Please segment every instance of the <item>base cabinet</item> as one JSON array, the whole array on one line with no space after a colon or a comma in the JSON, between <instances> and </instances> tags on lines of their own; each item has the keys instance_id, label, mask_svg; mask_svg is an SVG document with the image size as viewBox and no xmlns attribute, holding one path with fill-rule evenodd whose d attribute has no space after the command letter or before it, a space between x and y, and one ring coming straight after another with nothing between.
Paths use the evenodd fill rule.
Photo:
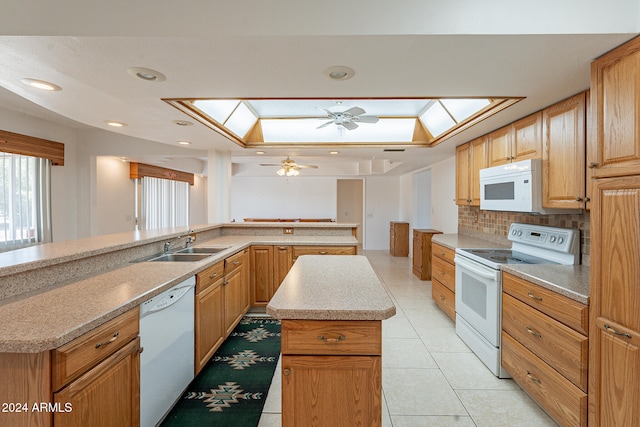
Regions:
<instances>
[{"instance_id":1,"label":"base cabinet","mask_svg":"<svg viewBox=\"0 0 640 427\"><path fill-rule=\"evenodd\" d=\"M391 256L400 257L407 257L409 253L409 223L405 222L390 222L390 252Z\"/></svg>"},{"instance_id":2,"label":"base cabinet","mask_svg":"<svg viewBox=\"0 0 640 427\"><path fill-rule=\"evenodd\" d=\"M431 280L432 272L432 245L431 240L434 234L441 234L440 231L428 229L413 229L413 236L412 267L413 274L422 280Z\"/></svg>"},{"instance_id":3,"label":"base cabinet","mask_svg":"<svg viewBox=\"0 0 640 427\"><path fill-rule=\"evenodd\" d=\"M455 321L455 266L454 261L455 251L451 249L433 242L432 247L432 297L434 301L451 319Z\"/></svg>"},{"instance_id":4,"label":"base cabinet","mask_svg":"<svg viewBox=\"0 0 640 427\"><path fill-rule=\"evenodd\" d=\"M225 337L229 335L240 321L248 309L247 305L249 288L245 280L245 270L248 259L246 251L242 251L228 258L224 262L224 325Z\"/></svg>"},{"instance_id":5,"label":"base cabinet","mask_svg":"<svg viewBox=\"0 0 640 427\"><path fill-rule=\"evenodd\" d=\"M282 427L313 426L363 426L380 427L382 421L381 321L328 321L306 320L282 320Z\"/></svg>"}]
</instances>

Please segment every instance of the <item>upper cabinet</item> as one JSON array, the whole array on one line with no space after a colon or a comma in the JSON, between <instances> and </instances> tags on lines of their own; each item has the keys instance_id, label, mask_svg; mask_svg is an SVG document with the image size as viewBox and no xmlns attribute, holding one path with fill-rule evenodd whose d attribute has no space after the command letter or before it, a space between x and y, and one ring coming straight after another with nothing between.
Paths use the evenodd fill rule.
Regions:
<instances>
[{"instance_id":1,"label":"upper cabinet","mask_svg":"<svg viewBox=\"0 0 640 427\"><path fill-rule=\"evenodd\" d=\"M513 123L490 133L487 137L488 151L488 166L490 167L517 161L533 158L538 158L542 157L542 151L541 112L537 112Z\"/></svg>"},{"instance_id":2,"label":"upper cabinet","mask_svg":"<svg viewBox=\"0 0 640 427\"><path fill-rule=\"evenodd\" d=\"M636 174L640 169L640 39L637 38L602 56L592 63L591 78L591 98L593 117L593 130L597 145L595 160L588 166L594 168L594 177L622 176Z\"/></svg>"},{"instance_id":3,"label":"upper cabinet","mask_svg":"<svg viewBox=\"0 0 640 427\"><path fill-rule=\"evenodd\" d=\"M460 146L456 147L456 204L461 205L480 206L480 193L479 170L488 167L487 162L487 137L483 136Z\"/></svg>"},{"instance_id":4,"label":"upper cabinet","mask_svg":"<svg viewBox=\"0 0 640 427\"><path fill-rule=\"evenodd\" d=\"M565 209L570 208L581 209L585 207L586 192L585 177L586 128L585 119L586 94L583 92L551 106L543 110L543 207L548 208L554 208Z\"/></svg>"}]
</instances>

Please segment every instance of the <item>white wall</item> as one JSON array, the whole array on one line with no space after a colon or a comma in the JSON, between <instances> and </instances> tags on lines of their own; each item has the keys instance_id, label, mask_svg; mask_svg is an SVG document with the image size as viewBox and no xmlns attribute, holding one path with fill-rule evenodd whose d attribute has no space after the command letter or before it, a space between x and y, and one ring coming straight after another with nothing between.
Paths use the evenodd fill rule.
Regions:
<instances>
[{"instance_id":1,"label":"white wall","mask_svg":"<svg viewBox=\"0 0 640 427\"><path fill-rule=\"evenodd\" d=\"M91 201L91 235L108 234L135 230L134 220L135 216L134 207L135 190L133 181L129 177L130 163L114 157L98 156L96 160L96 182L95 191Z\"/></svg>"},{"instance_id":2,"label":"white wall","mask_svg":"<svg viewBox=\"0 0 640 427\"><path fill-rule=\"evenodd\" d=\"M458 217L458 209L455 203L455 168L456 166L455 155L431 166L431 199L432 203L431 210L431 228L447 233L457 233L458 225L457 221Z\"/></svg>"},{"instance_id":3,"label":"white wall","mask_svg":"<svg viewBox=\"0 0 640 427\"><path fill-rule=\"evenodd\" d=\"M336 178L330 177L304 177L300 176L290 178L275 176L273 177L233 177L231 187L231 218L238 222L242 222L244 218L336 218Z\"/></svg>"}]
</instances>

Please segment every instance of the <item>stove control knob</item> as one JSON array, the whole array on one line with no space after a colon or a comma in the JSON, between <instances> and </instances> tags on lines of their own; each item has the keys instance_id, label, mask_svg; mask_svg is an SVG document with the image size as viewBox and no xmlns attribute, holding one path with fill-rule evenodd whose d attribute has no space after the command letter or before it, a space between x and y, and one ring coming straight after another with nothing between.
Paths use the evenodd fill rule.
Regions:
<instances>
[{"instance_id":1,"label":"stove control knob","mask_svg":"<svg viewBox=\"0 0 640 427\"><path fill-rule=\"evenodd\" d=\"M511 234L515 236L517 232L516 228L515 230L514 228L511 233Z\"/></svg>"},{"instance_id":2,"label":"stove control knob","mask_svg":"<svg viewBox=\"0 0 640 427\"><path fill-rule=\"evenodd\" d=\"M564 240L564 238L562 237L558 237L558 244L562 244Z\"/></svg>"},{"instance_id":3,"label":"stove control knob","mask_svg":"<svg viewBox=\"0 0 640 427\"><path fill-rule=\"evenodd\" d=\"M555 236L551 236L550 238L550 242L553 243L556 241L556 237Z\"/></svg>"},{"instance_id":4,"label":"stove control knob","mask_svg":"<svg viewBox=\"0 0 640 427\"><path fill-rule=\"evenodd\" d=\"M518 231L517 235L520 237L521 235L522 237L522 231L520 231L522 230Z\"/></svg>"}]
</instances>

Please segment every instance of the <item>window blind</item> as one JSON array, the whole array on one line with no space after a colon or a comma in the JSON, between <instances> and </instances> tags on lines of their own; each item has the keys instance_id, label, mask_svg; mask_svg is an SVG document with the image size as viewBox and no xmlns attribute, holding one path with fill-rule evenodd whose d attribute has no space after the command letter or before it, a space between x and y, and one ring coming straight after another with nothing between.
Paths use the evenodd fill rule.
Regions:
<instances>
[{"instance_id":1,"label":"window blind","mask_svg":"<svg viewBox=\"0 0 640 427\"><path fill-rule=\"evenodd\" d=\"M189 217L189 183L146 176L147 177L141 178L141 188L140 186L141 197L139 227L142 229L149 229L164 228L180 226L187 226Z\"/></svg>"}]
</instances>

